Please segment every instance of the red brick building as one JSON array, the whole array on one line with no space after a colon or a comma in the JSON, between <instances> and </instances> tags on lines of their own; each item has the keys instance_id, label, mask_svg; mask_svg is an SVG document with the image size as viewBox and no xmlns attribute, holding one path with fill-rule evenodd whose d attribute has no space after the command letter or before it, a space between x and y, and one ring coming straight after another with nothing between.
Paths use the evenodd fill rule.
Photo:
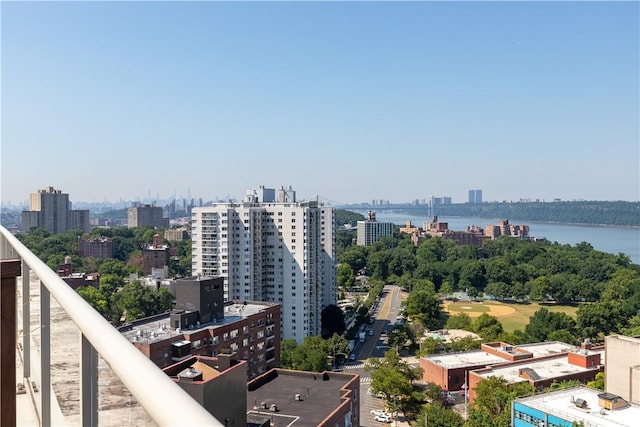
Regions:
<instances>
[{"instance_id":1,"label":"red brick building","mask_svg":"<svg viewBox=\"0 0 640 427\"><path fill-rule=\"evenodd\" d=\"M79 256L83 258L90 257L100 259L107 259L115 257L115 247L113 238L103 237L97 237L92 239L81 239L79 242Z\"/></svg>"},{"instance_id":2,"label":"red brick building","mask_svg":"<svg viewBox=\"0 0 640 427\"><path fill-rule=\"evenodd\" d=\"M475 370L469 372L469 401L473 402L476 395L475 389L480 381L492 376L506 379L509 384L524 382L529 382L535 389L540 390L550 386L554 382L577 380L584 382L593 380L597 373L604 371L604 366L602 358L604 354L604 348L600 347L596 349L577 348L567 353L550 355L532 359L522 359Z\"/></svg>"},{"instance_id":3,"label":"red brick building","mask_svg":"<svg viewBox=\"0 0 640 427\"><path fill-rule=\"evenodd\" d=\"M531 360L550 355L565 354L577 348L566 343L554 342L548 342L515 346L500 342L482 344L481 349L476 351L431 355L420 359L420 366L423 371L423 380L437 384L444 390L451 391L461 390L468 385L468 376L471 371L518 360Z\"/></svg>"},{"instance_id":4,"label":"red brick building","mask_svg":"<svg viewBox=\"0 0 640 427\"><path fill-rule=\"evenodd\" d=\"M133 344L158 366L163 368L186 359L194 355L216 357L220 354L237 353L238 359L248 362L247 373L249 378L253 378L280 364L281 318L280 305L266 302L233 301L223 302L223 278L193 277L186 279L181 279L176 282L176 309L171 312L143 319L118 328Z\"/></svg>"}]
</instances>

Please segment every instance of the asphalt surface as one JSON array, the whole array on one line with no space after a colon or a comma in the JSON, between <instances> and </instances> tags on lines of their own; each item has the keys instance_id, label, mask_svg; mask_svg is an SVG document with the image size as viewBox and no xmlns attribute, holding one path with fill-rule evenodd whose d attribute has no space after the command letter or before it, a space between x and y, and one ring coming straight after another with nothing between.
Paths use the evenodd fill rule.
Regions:
<instances>
[{"instance_id":1,"label":"asphalt surface","mask_svg":"<svg viewBox=\"0 0 640 427\"><path fill-rule=\"evenodd\" d=\"M370 326L373 330L373 335L367 337L364 343L358 343L355 349L357 360L346 364L345 369L359 374L361 378L360 391L360 427L381 427L387 425L404 427L410 426L400 417L388 424L374 420L375 415L370 411L384 409L384 400L369 395L368 391L370 387L370 373L364 369L364 363L369 358L381 358L389 348L386 339L386 335L393 327L401 308L402 292L398 286L386 286L380 298L374 306L374 323Z\"/></svg>"}]
</instances>

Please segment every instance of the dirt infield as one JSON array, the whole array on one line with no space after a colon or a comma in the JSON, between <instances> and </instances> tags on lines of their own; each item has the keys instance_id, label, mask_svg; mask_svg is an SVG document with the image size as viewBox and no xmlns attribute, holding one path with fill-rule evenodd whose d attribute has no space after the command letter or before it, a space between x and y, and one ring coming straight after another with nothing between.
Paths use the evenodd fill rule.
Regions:
<instances>
[{"instance_id":1,"label":"dirt infield","mask_svg":"<svg viewBox=\"0 0 640 427\"><path fill-rule=\"evenodd\" d=\"M461 303L448 303L444 305L444 311L453 314L462 313L462 312L466 313L471 317L479 317L484 312L492 316L498 317L505 316L515 313L515 309L509 306L501 304L476 302L471 303L467 302ZM484 310L478 310L481 306Z\"/></svg>"}]
</instances>

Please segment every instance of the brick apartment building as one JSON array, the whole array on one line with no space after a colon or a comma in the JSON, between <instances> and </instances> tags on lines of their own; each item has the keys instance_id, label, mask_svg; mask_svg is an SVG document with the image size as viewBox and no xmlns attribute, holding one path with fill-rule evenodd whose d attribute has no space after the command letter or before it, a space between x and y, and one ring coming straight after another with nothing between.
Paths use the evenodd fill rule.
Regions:
<instances>
[{"instance_id":1,"label":"brick apartment building","mask_svg":"<svg viewBox=\"0 0 640 427\"><path fill-rule=\"evenodd\" d=\"M223 301L223 278L193 277L176 281L176 308L172 312L140 320L121 327L120 331L141 351L157 365L162 368L186 359L194 355L216 357L220 354L236 353L239 360L246 360L248 378L253 378L280 364L281 314L279 305L274 303L246 301Z\"/></svg>"},{"instance_id":2,"label":"brick apartment building","mask_svg":"<svg viewBox=\"0 0 640 427\"><path fill-rule=\"evenodd\" d=\"M155 233L152 244L143 249L143 270L145 275L151 275L155 269L161 269L168 268L171 256L175 256L176 254L175 248L173 248L168 245L163 243L162 237L158 234Z\"/></svg>"},{"instance_id":3,"label":"brick apartment building","mask_svg":"<svg viewBox=\"0 0 640 427\"><path fill-rule=\"evenodd\" d=\"M78 253L81 258L90 257L98 259L106 259L113 258L115 255L114 239L107 237L97 237L92 239L81 239L79 242L79 246Z\"/></svg>"}]
</instances>

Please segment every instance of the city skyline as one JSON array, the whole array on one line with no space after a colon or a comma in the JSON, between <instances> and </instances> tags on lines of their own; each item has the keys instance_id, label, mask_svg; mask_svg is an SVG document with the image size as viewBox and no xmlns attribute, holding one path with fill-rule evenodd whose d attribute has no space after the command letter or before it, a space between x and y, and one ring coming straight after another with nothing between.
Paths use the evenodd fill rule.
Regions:
<instances>
[{"instance_id":1,"label":"city skyline","mask_svg":"<svg viewBox=\"0 0 640 427\"><path fill-rule=\"evenodd\" d=\"M130 2L9 3L2 5L2 202L21 203L33 192L50 185L69 194L72 201L169 199L187 197L242 199L246 190L262 184L269 187L294 186L301 199L323 198L346 204L388 199L392 204L447 194L456 203L465 203L469 189L483 189L483 200L556 199L639 200L639 185L638 3L552 2L400 2L274 2L258 3L198 2L192 3Z\"/></svg>"}]
</instances>

